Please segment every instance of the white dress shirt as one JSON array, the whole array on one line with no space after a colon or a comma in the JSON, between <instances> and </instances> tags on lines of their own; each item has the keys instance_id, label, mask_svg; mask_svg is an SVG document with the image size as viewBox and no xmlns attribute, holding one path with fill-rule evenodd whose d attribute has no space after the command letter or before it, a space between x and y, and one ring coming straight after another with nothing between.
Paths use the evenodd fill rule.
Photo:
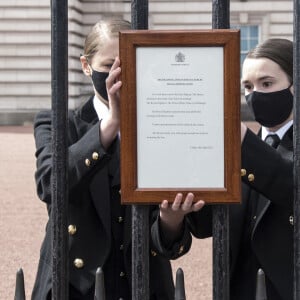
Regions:
<instances>
[{"instance_id":1,"label":"white dress shirt","mask_svg":"<svg viewBox=\"0 0 300 300\"><path fill-rule=\"evenodd\" d=\"M99 119L100 120L104 118L108 115L108 107L95 95L93 99L93 104Z\"/></svg>"},{"instance_id":2,"label":"white dress shirt","mask_svg":"<svg viewBox=\"0 0 300 300\"><path fill-rule=\"evenodd\" d=\"M284 135L289 129L292 125L293 124L293 120L288 121L285 125L280 128L275 132L273 132L269 131L266 127L262 126L261 136L262 140L265 140L266 136L269 135L273 134L277 134L280 139L281 140Z\"/></svg>"}]
</instances>

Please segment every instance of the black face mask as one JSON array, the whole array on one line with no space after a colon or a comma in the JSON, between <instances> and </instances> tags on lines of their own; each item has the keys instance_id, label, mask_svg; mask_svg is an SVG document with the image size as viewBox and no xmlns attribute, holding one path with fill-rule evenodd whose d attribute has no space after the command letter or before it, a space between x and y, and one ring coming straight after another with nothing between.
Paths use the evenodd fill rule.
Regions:
<instances>
[{"instance_id":1,"label":"black face mask","mask_svg":"<svg viewBox=\"0 0 300 300\"><path fill-rule=\"evenodd\" d=\"M91 66L92 72L92 81L96 90L102 98L108 101L108 97L106 88L106 84L105 82L109 74L108 72L101 72L94 70Z\"/></svg>"},{"instance_id":2,"label":"black face mask","mask_svg":"<svg viewBox=\"0 0 300 300\"><path fill-rule=\"evenodd\" d=\"M269 127L273 127L282 123L287 120L290 115L293 108L293 94L291 93L289 88L278 91L266 93L258 92L255 91L250 94L246 96L246 101L250 109L254 115L256 121L260 123L262 126Z\"/></svg>"}]
</instances>

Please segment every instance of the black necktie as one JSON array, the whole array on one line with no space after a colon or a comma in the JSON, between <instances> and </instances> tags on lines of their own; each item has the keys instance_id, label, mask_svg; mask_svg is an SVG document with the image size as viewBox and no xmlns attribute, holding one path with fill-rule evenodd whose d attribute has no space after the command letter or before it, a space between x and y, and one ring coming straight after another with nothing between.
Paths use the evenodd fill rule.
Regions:
<instances>
[{"instance_id":1,"label":"black necktie","mask_svg":"<svg viewBox=\"0 0 300 300\"><path fill-rule=\"evenodd\" d=\"M272 147L275 148L277 148L280 142L280 139L277 134L270 134L266 136L265 141L268 144Z\"/></svg>"}]
</instances>

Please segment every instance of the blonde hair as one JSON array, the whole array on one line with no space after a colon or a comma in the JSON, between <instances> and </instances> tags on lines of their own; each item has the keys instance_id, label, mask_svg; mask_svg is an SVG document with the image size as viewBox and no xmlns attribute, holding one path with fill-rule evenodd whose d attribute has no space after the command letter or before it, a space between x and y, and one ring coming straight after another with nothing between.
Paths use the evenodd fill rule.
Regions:
<instances>
[{"instance_id":1,"label":"blonde hair","mask_svg":"<svg viewBox=\"0 0 300 300\"><path fill-rule=\"evenodd\" d=\"M101 48L105 43L107 41L112 38L117 38L120 30L124 30L131 29L130 22L122 19L110 19L106 20L101 20L96 23L88 34L85 40L84 47L84 55L88 61L91 61L93 57Z\"/></svg>"}]
</instances>

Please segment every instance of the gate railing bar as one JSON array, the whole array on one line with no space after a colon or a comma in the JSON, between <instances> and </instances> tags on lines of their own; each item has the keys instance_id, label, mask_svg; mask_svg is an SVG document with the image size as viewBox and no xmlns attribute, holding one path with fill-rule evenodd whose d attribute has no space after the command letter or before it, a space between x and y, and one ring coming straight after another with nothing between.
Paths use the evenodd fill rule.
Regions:
<instances>
[{"instance_id":1,"label":"gate railing bar","mask_svg":"<svg viewBox=\"0 0 300 300\"><path fill-rule=\"evenodd\" d=\"M22 268L21 268L17 271L16 276L16 280L15 293L14 300L25 300L26 298L25 293L25 289L24 274Z\"/></svg>"},{"instance_id":2,"label":"gate railing bar","mask_svg":"<svg viewBox=\"0 0 300 300\"><path fill-rule=\"evenodd\" d=\"M227 205L217 205L213 207L213 300L229 300L229 210ZM229 20L230 13L229 0L212 0L212 29L226 29L230 27Z\"/></svg>"},{"instance_id":3,"label":"gate railing bar","mask_svg":"<svg viewBox=\"0 0 300 300\"><path fill-rule=\"evenodd\" d=\"M68 259L67 244L68 240L67 231L67 202L68 197L67 180L67 164L68 160L67 151L67 136L66 132L67 122L68 98L68 0L51 0L51 68L52 108L52 135L53 157L52 184L52 206L51 215L52 243L53 255L52 262L53 266L52 281L52 300L64 300L68 299Z\"/></svg>"},{"instance_id":4,"label":"gate railing bar","mask_svg":"<svg viewBox=\"0 0 300 300\"><path fill-rule=\"evenodd\" d=\"M213 300L229 300L229 225L228 210L228 206L217 205L213 209Z\"/></svg>"},{"instance_id":5,"label":"gate railing bar","mask_svg":"<svg viewBox=\"0 0 300 300\"><path fill-rule=\"evenodd\" d=\"M259 269L257 273L256 291L256 293L255 300L267 300L266 289L265 278L265 274L263 270L261 269Z\"/></svg>"},{"instance_id":6,"label":"gate railing bar","mask_svg":"<svg viewBox=\"0 0 300 300\"><path fill-rule=\"evenodd\" d=\"M149 9L148 0L132 0L131 3L131 19L132 29L148 29L148 21Z\"/></svg>"},{"instance_id":7,"label":"gate railing bar","mask_svg":"<svg viewBox=\"0 0 300 300\"><path fill-rule=\"evenodd\" d=\"M149 300L149 206L133 205L132 208L132 300ZM132 29L148 29L148 0L131 0L131 23Z\"/></svg>"},{"instance_id":8,"label":"gate railing bar","mask_svg":"<svg viewBox=\"0 0 300 300\"><path fill-rule=\"evenodd\" d=\"M175 295L174 300L186 300L185 289L184 277L184 273L182 269L180 268L178 268L176 272L176 278L175 291Z\"/></svg>"},{"instance_id":9,"label":"gate railing bar","mask_svg":"<svg viewBox=\"0 0 300 300\"><path fill-rule=\"evenodd\" d=\"M298 0L294 0L294 32L293 65L293 76L294 98L294 120L293 127L294 131L293 135L294 153L294 221L294 300L300 299L300 187L300 123L300 104L299 100L300 94L300 56L299 58L300 50L300 33L299 29L300 23L299 19L300 17L300 3Z\"/></svg>"},{"instance_id":10,"label":"gate railing bar","mask_svg":"<svg viewBox=\"0 0 300 300\"><path fill-rule=\"evenodd\" d=\"M106 300L105 291L104 279L104 275L103 271L101 267L99 267L96 272L95 283L95 289L94 300Z\"/></svg>"},{"instance_id":11,"label":"gate railing bar","mask_svg":"<svg viewBox=\"0 0 300 300\"><path fill-rule=\"evenodd\" d=\"M229 6L230 1L228 0L212 0L212 28L215 29L226 29L230 28L230 4Z\"/></svg>"},{"instance_id":12,"label":"gate railing bar","mask_svg":"<svg viewBox=\"0 0 300 300\"><path fill-rule=\"evenodd\" d=\"M149 206L143 206L133 205L132 208L132 300L149 300L149 212Z\"/></svg>"}]
</instances>

